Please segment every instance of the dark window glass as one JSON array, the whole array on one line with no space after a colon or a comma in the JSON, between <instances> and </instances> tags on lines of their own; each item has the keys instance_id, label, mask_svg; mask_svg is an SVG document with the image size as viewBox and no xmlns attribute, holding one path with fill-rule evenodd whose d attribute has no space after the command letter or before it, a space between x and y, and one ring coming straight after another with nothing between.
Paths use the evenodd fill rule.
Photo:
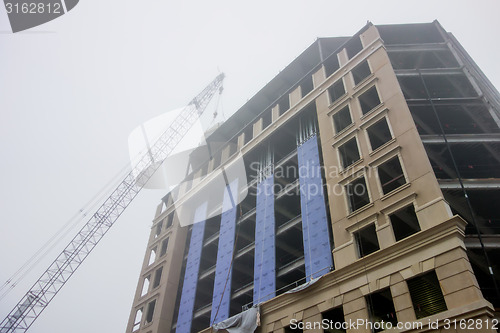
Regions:
<instances>
[{"instance_id":1,"label":"dark window glass","mask_svg":"<svg viewBox=\"0 0 500 333\"><path fill-rule=\"evenodd\" d=\"M343 309L342 306L323 312L322 315L323 320L327 320L328 324L328 327L324 329L324 332L332 333L336 333L347 332L345 331L347 330L342 328L342 324L345 322Z\"/></svg>"},{"instance_id":2,"label":"dark window glass","mask_svg":"<svg viewBox=\"0 0 500 333\"><path fill-rule=\"evenodd\" d=\"M370 202L369 198L368 191L364 177L361 177L346 185L346 191L348 198L349 203L351 212L352 212L364 206Z\"/></svg>"},{"instance_id":3,"label":"dark window glass","mask_svg":"<svg viewBox=\"0 0 500 333\"><path fill-rule=\"evenodd\" d=\"M410 278L407 282L410 294L417 319L423 318L447 310L446 304L443 295L436 273L433 271L411 279Z\"/></svg>"},{"instance_id":4,"label":"dark window glass","mask_svg":"<svg viewBox=\"0 0 500 333\"><path fill-rule=\"evenodd\" d=\"M168 227L172 226L173 222L174 214L173 212L169 214L166 219L167 219L167 221L166 228L170 228Z\"/></svg>"},{"instance_id":5,"label":"dark window glass","mask_svg":"<svg viewBox=\"0 0 500 333\"><path fill-rule=\"evenodd\" d=\"M168 246L168 243L169 239L167 238L162 241L160 253L160 257L166 254Z\"/></svg>"},{"instance_id":6,"label":"dark window glass","mask_svg":"<svg viewBox=\"0 0 500 333\"><path fill-rule=\"evenodd\" d=\"M154 288L158 287L161 281L161 279L163 267L159 267L161 268L157 269L154 276L153 287Z\"/></svg>"},{"instance_id":7,"label":"dark window glass","mask_svg":"<svg viewBox=\"0 0 500 333\"><path fill-rule=\"evenodd\" d=\"M161 221L157 224L155 234L155 238L159 236L161 232L163 223L163 220Z\"/></svg>"},{"instance_id":8,"label":"dark window glass","mask_svg":"<svg viewBox=\"0 0 500 333\"><path fill-rule=\"evenodd\" d=\"M333 120L336 133L340 132L352 123L352 119L350 113L349 106L346 106L333 115Z\"/></svg>"},{"instance_id":9,"label":"dark window glass","mask_svg":"<svg viewBox=\"0 0 500 333\"><path fill-rule=\"evenodd\" d=\"M367 131L371 146L372 150L374 150L381 146L392 139L392 138L387 122L386 118L384 117L371 126L367 128Z\"/></svg>"},{"instance_id":10,"label":"dark window glass","mask_svg":"<svg viewBox=\"0 0 500 333\"><path fill-rule=\"evenodd\" d=\"M358 253L360 258L370 254L380 249L377 237L375 226L376 225L372 224L354 233L355 239L358 249Z\"/></svg>"},{"instance_id":11,"label":"dark window glass","mask_svg":"<svg viewBox=\"0 0 500 333\"><path fill-rule=\"evenodd\" d=\"M353 78L355 83L355 85L359 84L360 82L371 74L371 72L368 64L366 60L355 67L352 71Z\"/></svg>"},{"instance_id":12,"label":"dark window glass","mask_svg":"<svg viewBox=\"0 0 500 333\"><path fill-rule=\"evenodd\" d=\"M156 300L154 300L148 304L148 308L145 322L148 323L152 322L155 308Z\"/></svg>"},{"instance_id":13,"label":"dark window glass","mask_svg":"<svg viewBox=\"0 0 500 333\"><path fill-rule=\"evenodd\" d=\"M303 330L298 328L298 327L294 329L293 329L289 326L287 326L284 328L284 332L287 333L294 333L292 332L298 333L303 332ZM300 322L297 322L297 326L301 325L304 323Z\"/></svg>"},{"instance_id":14,"label":"dark window glass","mask_svg":"<svg viewBox=\"0 0 500 333\"><path fill-rule=\"evenodd\" d=\"M375 86L373 86L361 95L358 97L362 111L363 114L365 114L372 110L375 107L380 104L380 100Z\"/></svg>"},{"instance_id":15,"label":"dark window glass","mask_svg":"<svg viewBox=\"0 0 500 333\"><path fill-rule=\"evenodd\" d=\"M389 288L380 291L366 296L366 299L370 315L370 319L373 324L377 323L379 324L373 325L372 332L379 332L389 328L395 328L398 322L394 305L391 292ZM385 323L391 323L392 325L388 325Z\"/></svg>"},{"instance_id":16,"label":"dark window glass","mask_svg":"<svg viewBox=\"0 0 500 333\"><path fill-rule=\"evenodd\" d=\"M398 157L397 156L393 158L382 164L378 168L378 173L382 188L384 194L388 193L393 190L406 183L406 180L403 173Z\"/></svg>"},{"instance_id":17,"label":"dark window glass","mask_svg":"<svg viewBox=\"0 0 500 333\"><path fill-rule=\"evenodd\" d=\"M345 95L345 89L342 78L336 82L328 89L330 97L330 102L332 103L334 102L344 95Z\"/></svg>"},{"instance_id":18,"label":"dark window glass","mask_svg":"<svg viewBox=\"0 0 500 333\"><path fill-rule=\"evenodd\" d=\"M355 137L354 137L348 141L340 146L339 145L339 150L341 158L341 160L343 168L346 168L352 164L360 159L359 151L358 150L357 141Z\"/></svg>"},{"instance_id":19,"label":"dark window glass","mask_svg":"<svg viewBox=\"0 0 500 333\"><path fill-rule=\"evenodd\" d=\"M414 206L410 204L410 206L404 208L397 211L389 216L393 229L395 236L396 241L403 239L421 230L420 229Z\"/></svg>"},{"instance_id":20,"label":"dark window glass","mask_svg":"<svg viewBox=\"0 0 500 333\"><path fill-rule=\"evenodd\" d=\"M142 318L143 309L142 308L136 311L136 315L134 321L133 329L132 330L133 332L137 331L140 327L141 322Z\"/></svg>"}]
</instances>

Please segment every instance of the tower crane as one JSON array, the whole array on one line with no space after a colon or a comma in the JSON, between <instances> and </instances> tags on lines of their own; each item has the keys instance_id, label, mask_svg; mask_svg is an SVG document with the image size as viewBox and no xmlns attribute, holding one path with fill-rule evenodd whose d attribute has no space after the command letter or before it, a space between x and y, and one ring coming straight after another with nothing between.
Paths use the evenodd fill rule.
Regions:
<instances>
[{"instance_id":1,"label":"tower crane","mask_svg":"<svg viewBox=\"0 0 500 333\"><path fill-rule=\"evenodd\" d=\"M202 115L216 91L222 92L222 83L225 76L222 72L176 116L169 128L164 132L107 198L76 235L14 307L0 324L0 333L9 333L26 332L78 268L107 232L130 204L166 158L170 155L196 121Z\"/></svg>"}]
</instances>

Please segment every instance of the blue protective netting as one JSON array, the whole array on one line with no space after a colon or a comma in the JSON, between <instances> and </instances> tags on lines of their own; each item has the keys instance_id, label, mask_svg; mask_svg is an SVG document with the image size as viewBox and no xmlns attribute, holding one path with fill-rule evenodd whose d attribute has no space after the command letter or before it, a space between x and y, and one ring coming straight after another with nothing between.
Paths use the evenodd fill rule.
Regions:
<instances>
[{"instance_id":1,"label":"blue protective netting","mask_svg":"<svg viewBox=\"0 0 500 333\"><path fill-rule=\"evenodd\" d=\"M238 184L238 179L235 179L231 184L227 186L224 193L223 206L223 211L221 219L215 277L212 302L211 323L217 323L226 319L229 317L231 287L232 269L231 265L233 256L235 237L236 211Z\"/></svg>"},{"instance_id":2,"label":"blue protective netting","mask_svg":"<svg viewBox=\"0 0 500 333\"><path fill-rule=\"evenodd\" d=\"M307 280L321 276L329 272L331 266L333 266L328 225L321 173L317 137L314 135L297 148L298 156L301 203L305 266Z\"/></svg>"},{"instance_id":3,"label":"blue protective netting","mask_svg":"<svg viewBox=\"0 0 500 333\"><path fill-rule=\"evenodd\" d=\"M274 195L273 189L274 181L274 176L271 175L257 185L256 214L255 245L254 278L253 303L257 304L274 297L276 288L276 280L275 239Z\"/></svg>"},{"instance_id":4,"label":"blue protective netting","mask_svg":"<svg viewBox=\"0 0 500 333\"><path fill-rule=\"evenodd\" d=\"M199 272L200 260L202 249L206 218L207 203L205 202L198 207L195 212L194 221L200 221L193 225L188 255L185 272L184 279L179 308L176 331L178 333L190 333L195 299Z\"/></svg>"}]
</instances>

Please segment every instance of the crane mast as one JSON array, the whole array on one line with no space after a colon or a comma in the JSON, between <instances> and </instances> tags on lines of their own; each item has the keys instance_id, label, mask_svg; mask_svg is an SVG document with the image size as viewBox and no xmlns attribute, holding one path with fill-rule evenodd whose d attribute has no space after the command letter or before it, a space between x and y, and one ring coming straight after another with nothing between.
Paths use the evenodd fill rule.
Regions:
<instances>
[{"instance_id":1,"label":"crane mast","mask_svg":"<svg viewBox=\"0 0 500 333\"><path fill-rule=\"evenodd\" d=\"M189 103L174 120L167 130L162 134L149 150L130 171L122 182L118 185L77 234L51 264L0 324L0 333L26 332L98 243L117 220L164 161L171 153L205 110L216 91L222 92L223 73L221 73L193 99Z\"/></svg>"}]
</instances>

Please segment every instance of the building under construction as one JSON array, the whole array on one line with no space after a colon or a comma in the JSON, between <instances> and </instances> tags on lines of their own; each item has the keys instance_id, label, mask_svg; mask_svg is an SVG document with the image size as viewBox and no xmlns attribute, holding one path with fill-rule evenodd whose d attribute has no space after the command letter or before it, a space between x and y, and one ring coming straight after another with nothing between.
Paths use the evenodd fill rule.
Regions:
<instances>
[{"instance_id":1,"label":"building under construction","mask_svg":"<svg viewBox=\"0 0 500 333\"><path fill-rule=\"evenodd\" d=\"M286 332L290 330L341 332L375 332L409 323L422 323L400 330L413 332L448 329L494 332L499 309L500 210L496 205L500 200L500 95L455 38L436 21L427 24L367 25L352 37L319 38L208 137L209 155L192 152L189 174L181 184L162 199L155 216L126 332L163 333L170 332L185 333L203 331L221 322L231 326L229 318L258 308L260 319L259 332ZM237 187L223 170L241 157L247 174ZM324 319L337 323L365 320L372 326L344 327L316 327ZM218 196L205 195L218 170L225 180ZM206 207L219 207L220 214L210 214ZM198 206L182 205L197 196ZM180 216L193 221L181 226Z\"/></svg>"}]
</instances>

